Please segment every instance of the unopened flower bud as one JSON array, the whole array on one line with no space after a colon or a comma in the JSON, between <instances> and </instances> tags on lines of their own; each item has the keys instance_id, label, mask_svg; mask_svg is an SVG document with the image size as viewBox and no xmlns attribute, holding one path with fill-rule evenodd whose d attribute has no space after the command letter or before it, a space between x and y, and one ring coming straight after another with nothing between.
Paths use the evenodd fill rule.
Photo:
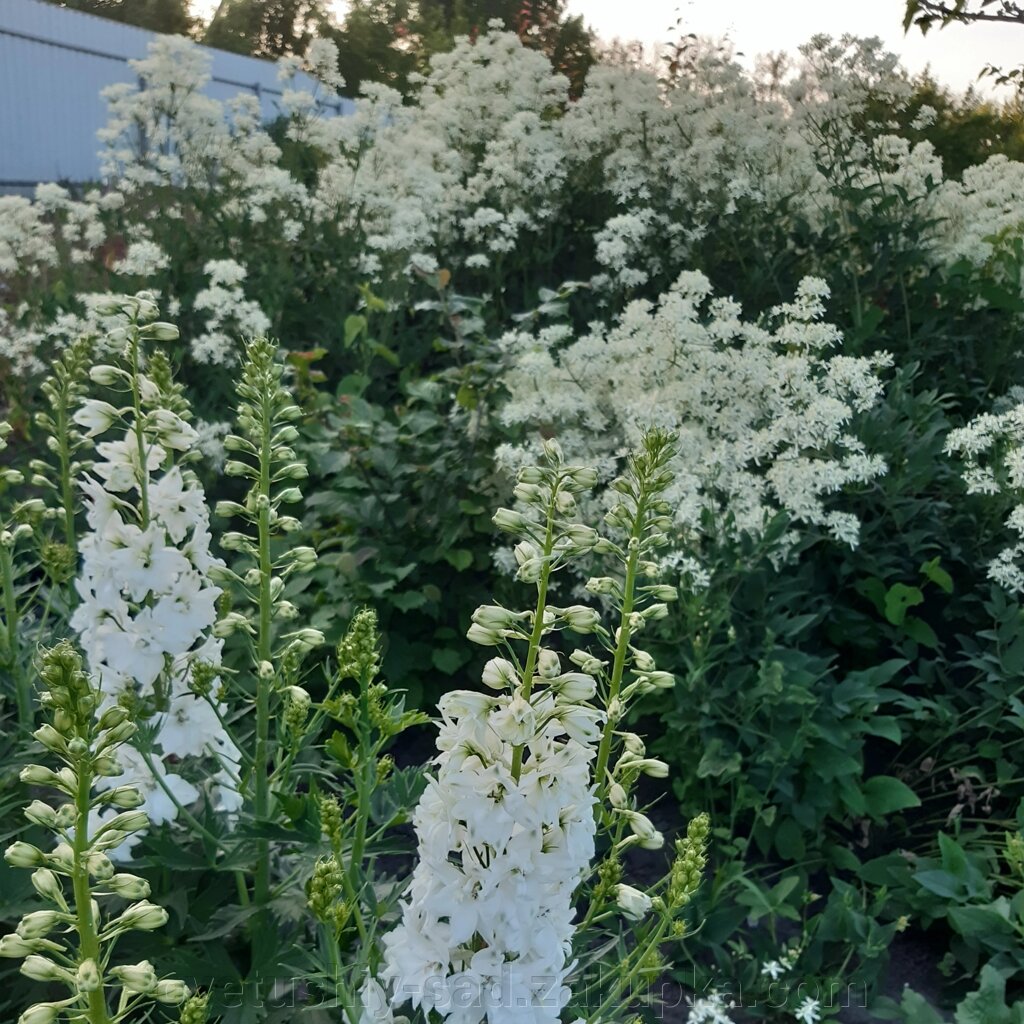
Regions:
<instances>
[{"instance_id":1,"label":"unopened flower bud","mask_svg":"<svg viewBox=\"0 0 1024 1024\"><path fill-rule=\"evenodd\" d=\"M54 830L56 826L57 812L49 805L39 800L33 800L24 810L24 815L29 821L49 829Z\"/></svg>"},{"instance_id":2,"label":"unopened flower bud","mask_svg":"<svg viewBox=\"0 0 1024 1024\"><path fill-rule=\"evenodd\" d=\"M499 529L507 532L518 533L530 527L531 523L524 515L511 509L499 508L492 518L492 522Z\"/></svg>"},{"instance_id":3,"label":"unopened flower bud","mask_svg":"<svg viewBox=\"0 0 1024 1024\"><path fill-rule=\"evenodd\" d=\"M631 886L621 883L616 886L616 900L617 904L627 918L634 921L639 921L651 910L652 900L647 894Z\"/></svg>"},{"instance_id":4,"label":"unopened flower bud","mask_svg":"<svg viewBox=\"0 0 1024 1024\"><path fill-rule=\"evenodd\" d=\"M155 322L147 325L144 329L147 336L157 341L175 341L181 336L178 327L173 324L165 322Z\"/></svg>"},{"instance_id":5,"label":"unopened flower bud","mask_svg":"<svg viewBox=\"0 0 1024 1024\"><path fill-rule=\"evenodd\" d=\"M116 922L121 928L148 931L159 929L165 925L168 919L167 911L162 907L144 900L127 908Z\"/></svg>"},{"instance_id":6,"label":"unopened flower bud","mask_svg":"<svg viewBox=\"0 0 1024 1024\"><path fill-rule=\"evenodd\" d=\"M172 979L166 979L158 982L152 993L153 997L161 1003L175 1005L182 1003L188 998L190 993L188 988L183 981Z\"/></svg>"},{"instance_id":7,"label":"unopened flower bud","mask_svg":"<svg viewBox=\"0 0 1024 1024\"><path fill-rule=\"evenodd\" d=\"M90 992L100 989L101 981L99 970L95 960L90 958L83 961L79 966L76 976L77 989L81 992Z\"/></svg>"},{"instance_id":8,"label":"unopened flower bud","mask_svg":"<svg viewBox=\"0 0 1024 1024\"><path fill-rule=\"evenodd\" d=\"M37 940L26 940L15 934L11 933L0 937L0 957L21 959L37 951Z\"/></svg>"},{"instance_id":9,"label":"unopened flower bud","mask_svg":"<svg viewBox=\"0 0 1024 1024\"><path fill-rule=\"evenodd\" d=\"M32 868L42 865L45 861L45 856L41 850L23 841L16 841L5 850L4 857L5 861L13 867Z\"/></svg>"},{"instance_id":10,"label":"unopened flower bud","mask_svg":"<svg viewBox=\"0 0 1024 1024\"><path fill-rule=\"evenodd\" d=\"M63 1002L59 1003L37 1003L30 1007L19 1016L17 1024L53 1024L65 1007Z\"/></svg>"},{"instance_id":11,"label":"unopened flower bud","mask_svg":"<svg viewBox=\"0 0 1024 1024\"><path fill-rule=\"evenodd\" d=\"M56 911L48 910L41 910L32 912L23 916L16 929L17 934L20 938L30 940L44 937L52 931L65 920L65 916Z\"/></svg>"},{"instance_id":12,"label":"unopened flower bud","mask_svg":"<svg viewBox=\"0 0 1024 1024\"><path fill-rule=\"evenodd\" d=\"M119 873L105 881L106 887L113 893L127 900L144 900L149 897L151 890L149 883L143 878L127 873Z\"/></svg>"},{"instance_id":13,"label":"unopened flower bud","mask_svg":"<svg viewBox=\"0 0 1024 1024\"><path fill-rule=\"evenodd\" d=\"M89 372L90 379L95 383L105 387L113 386L114 385L128 376L125 372L114 366L103 364L99 364L92 367Z\"/></svg>"},{"instance_id":14,"label":"unopened flower bud","mask_svg":"<svg viewBox=\"0 0 1024 1024\"><path fill-rule=\"evenodd\" d=\"M65 908L63 891L58 878L54 872L47 868L39 868L33 872L31 879L33 886L42 897Z\"/></svg>"},{"instance_id":15,"label":"unopened flower bud","mask_svg":"<svg viewBox=\"0 0 1024 1024\"><path fill-rule=\"evenodd\" d=\"M543 678L548 679L552 679L560 674L561 670L560 660L557 653L548 649L539 649L537 657L537 670L539 675Z\"/></svg>"},{"instance_id":16,"label":"unopened flower bud","mask_svg":"<svg viewBox=\"0 0 1024 1024\"><path fill-rule=\"evenodd\" d=\"M145 960L133 965L118 966L111 969L110 973L119 980L128 992L136 994L150 994L157 988L158 980L155 970L149 960Z\"/></svg>"},{"instance_id":17,"label":"unopened flower bud","mask_svg":"<svg viewBox=\"0 0 1024 1024\"><path fill-rule=\"evenodd\" d=\"M503 637L501 632L496 630L487 628L475 622L470 627L466 635L471 642L486 646L494 646L498 644L502 641Z\"/></svg>"},{"instance_id":18,"label":"unopened flower bud","mask_svg":"<svg viewBox=\"0 0 1024 1024\"><path fill-rule=\"evenodd\" d=\"M482 680L485 685L492 689L501 690L514 687L518 682L518 678L515 667L510 661L500 658L489 659L483 668Z\"/></svg>"},{"instance_id":19,"label":"unopened flower bud","mask_svg":"<svg viewBox=\"0 0 1024 1024\"><path fill-rule=\"evenodd\" d=\"M104 794L106 802L111 806L124 810L133 810L142 806L145 801L139 790L133 786L129 785L118 787Z\"/></svg>"},{"instance_id":20,"label":"unopened flower bud","mask_svg":"<svg viewBox=\"0 0 1024 1024\"><path fill-rule=\"evenodd\" d=\"M45 982L58 982L73 983L75 977L67 970L48 958L37 954L30 954L21 965L20 970L23 975L36 981Z\"/></svg>"},{"instance_id":21,"label":"unopened flower bud","mask_svg":"<svg viewBox=\"0 0 1024 1024\"><path fill-rule=\"evenodd\" d=\"M579 604L556 610L558 615L564 620L567 626L576 632L583 634L593 632L600 624L600 614L594 609Z\"/></svg>"}]
</instances>

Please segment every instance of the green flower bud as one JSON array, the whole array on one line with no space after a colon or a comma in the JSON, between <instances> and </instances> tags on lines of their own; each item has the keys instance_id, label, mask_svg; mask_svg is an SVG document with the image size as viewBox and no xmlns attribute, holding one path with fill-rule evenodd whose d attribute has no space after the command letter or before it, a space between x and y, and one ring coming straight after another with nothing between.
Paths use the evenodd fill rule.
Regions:
<instances>
[{"instance_id":1,"label":"green flower bud","mask_svg":"<svg viewBox=\"0 0 1024 1024\"><path fill-rule=\"evenodd\" d=\"M176 341L180 336L180 332L177 326L170 323L162 322L155 322L147 325L143 330L146 336L157 341Z\"/></svg>"},{"instance_id":2,"label":"green flower bud","mask_svg":"<svg viewBox=\"0 0 1024 1024\"><path fill-rule=\"evenodd\" d=\"M551 610L561 617L567 626L577 633L592 633L600 624L600 614L594 609L579 605L575 605L559 609L552 608Z\"/></svg>"},{"instance_id":3,"label":"green flower bud","mask_svg":"<svg viewBox=\"0 0 1024 1024\"><path fill-rule=\"evenodd\" d=\"M143 878L127 873L119 873L106 880L106 887L114 894L128 900L144 900L149 897L151 890L149 883Z\"/></svg>"},{"instance_id":4,"label":"green flower bud","mask_svg":"<svg viewBox=\"0 0 1024 1024\"><path fill-rule=\"evenodd\" d=\"M58 904L61 908L66 910L66 905L62 887L57 876L52 870L45 868L38 868L33 872L31 879L33 886L42 897Z\"/></svg>"},{"instance_id":5,"label":"green flower bud","mask_svg":"<svg viewBox=\"0 0 1024 1024\"><path fill-rule=\"evenodd\" d=\"M175 1005L182 1003L189 997L190 991L183 981L171 979L167 979L158 982L152 994L155 999L161 1003Z\"/></svg>"},{"instance_id":6,"label":"green flower bud","mask_svg":"<svg viewBox=\"0 0 1024 1024\"><path fill-rule=\"evenodd\" d=\"M120 928L147 931L155 930L163 926L168 921L168 913L164 908L144 900L127 908L115 922Z\"/></svg>"},{"instance_id":7,"label":"green flower bud","mask_svg":"<svg viewBox=\"0 0 1024 1024\"><path fill-rule=\"evenodd\" d=\"M95 960L90 958L83 961L79 966L76 977L76 984L80 992L89 992L98 990L101 986L101 979L98 967Z\"/></svg>"},{"instance_id":8,"label":"green flower bud","mask_svg":"<svg viewBox=\"0 0 1024 1024\"><path fill-rule=\"evenodd\" d=\"M31 822L55 831L57 827L57 812L49 805L39 800L33 800L24 810L25 817Z\"/></svg>"},{"instance_id":9,"label":"green flower bud","mask_svg":"<svg viewBox=\"0 0 1024 1024\"><path fill-rule=\"evenodd\" d=\"M492 521L497 528L506 532L515 533L521 533L533 525L530 520L520 513L511 509L499 508L492 518Z\"/></svg>"},{"instance_id":10,"label":"green flower bud","mask_svg":"<svg viewBox=\"0 0 1024 1024\"><path fill-rule=\"evenodd\" d=\"M133 810L142 806L145 801L139 790L135 786L128 785L115 788L104 793L105 802L114 807L125 810Z\"/></svg>"},{"instance_id":11,"label":"green flower bud","mask_svg":"<svg viewBox=\"0 0 1024 1024\"><path fill-rule=\"evenodd\" d=\"M4 855L5 861L13 867L28 868L37 867L45 863L46 857L41 850L27 843L21 841L17 841L7 848Z\"/></svg>"},{"instance_id":12,"label":"green flower bud","mask_svg":"<svg viewBox=\"0 0 1024 1024\"><path fill-rule=\"evenodd\" d=\"M19 937L27 940L43 938L67 920L67 916L59 912L50 910L41 910L26 914L17 925L16 932Z\"/></svg>"},{"instance_id":13,"label":"green flower bud","mask_svg":"<svg viewBox=\"0 0 1024 1024\"><path fill-rule=\"evenodd\" d=\"M65 737L49 724L45 724L35 731L33 735L42 745L53 752L60 754L66 753L68 749L68 745Z\"/></svg>"},{"instance_id":14,"label":"green flower bud","mask_svg":"<svg viewBox=\"0 0 1024 1024\"><path fill-rule=\"evenodd\" d=\"M135 994L150 994L157 988L158 980L155 970L149 961L144 960L137 964L131 965L118 966L111 969L110 974L118 979L126 990Z\"/></svg>"},{"instance_id":15,"label":"green flower bud","mask_svg":"<svg viewBox=\"0 0 1024 1024\"><path fill-rule=\"evenodd\" d=\"M23 958L38 951L37 940L26 940L16 934L12 933L0 937L0 957L9 958Z\"/></svg>"},{"instance_id":16,"label":"green flower bud","mask_svg":"<svg viewBox=\"0 0 1024 1024\"><path fill-rule=\"evenodd\" d=\"M18 1019L17 1024L53 1024L65 1006L63 1003L39 1003L32 1006L22 1013Z\"/></svg>"}]
</instances>

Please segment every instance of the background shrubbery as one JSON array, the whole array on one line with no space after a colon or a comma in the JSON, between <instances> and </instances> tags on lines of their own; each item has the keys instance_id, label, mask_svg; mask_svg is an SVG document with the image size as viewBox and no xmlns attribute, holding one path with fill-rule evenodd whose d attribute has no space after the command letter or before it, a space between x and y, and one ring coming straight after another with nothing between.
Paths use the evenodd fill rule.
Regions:
<instances>
[{"instance_id":1,"label":"background shrubbery","mask_svg":"<svg viewBox=\"0 0 1024 1024\"><path fill-rule=\"evenodd\" d=\"M836 422L888 468L821 491L825 510L856 518L855 545L782 500L758 503L756 528L737 528L733 470L759 481L792 456L829 470L840 456L834 437L802 442L762 463L736 452L707 470L724 427L713 425L693 453L696 509L676 517L672 567L684 598L651 628L658 664L678 680L642 706L653 751L672 764L673 798L656 807L668 826L708 811L714 828L710 879L698 899L706 921L668 971L699 991L759 993L772 980L867 993L879 1012L917 1024L938 1019L914 993L885 1001L887 959L901 944L926 943L946 1006L960 1004L959 1023L1007 1021L1024 977L1022 896L1024 619L1018 602L987 578L1014 496L968 496L946 438L980 414L1019 402L1024 202L1020 109L952 98L928 79L910 80L873 41L813 39L785 77L748 76L720 49L698 42L681 48L669 73L600 63L583 76L495 29L439 55L401 92L371 82L350 119L321 119L312 97L288 92L280 121L262 126L243 102L225 107L202 97L203 60L182 41L161 43L137 69L147 88L112 95L106 182L84 191L43 186L35 200L0 199L0 398L15 429L5 460L19 467L45 447L47 432L31 419L49 399L39 386L50 361L82 335L101 344L108 323L96 296L149 288L183 328L167 352L200 419L201 476L211 497L238 500L239 490L220 471L240 335L268 331L282 341L301 417L295 449L310 468L297 541L319 550L317 568L288 585L287 600L334 645L359 606L376 607L385 636L384 675L423 710L480 667L464 640L472 611L489 593L510 594L489 521L494 505L511 501L513 452L565 435L611 479L630 427L571 403L563 358L573 342L655 314L684 272L700 271L719 300L734 298L742 313L711 306L693 314L738 367L735 387L761 396L766 381L745 373L737 319L770 331L809 277L828 284L826 309L777 339L778 366L802 353L806 333L834 324L843 342L827 355L861 360L883 383L878 399L848 406ZM187 890L209 964L184 941L176 947L180 972L223 981L244 916L219 905L218 875L167 832L154 831L141 846L166 901ZM633 350L602 365L611 404L647 415L631 386L655 359L640 330ZM327 87L337 86L337 54L318 43L305 58ZM685 428L697 411L651 401L650 420ZM0 867L5 916L18 916L25 889ZM28 644L3 646L5 680L27 671ZM315 831L309 802L296 797L290 828ZM765 430L783 419L777 393L764 400ZM12 750L0 807L15 805ZM754 1017L793 1019L763 1006Z\"/></svg>"}]
</instances>

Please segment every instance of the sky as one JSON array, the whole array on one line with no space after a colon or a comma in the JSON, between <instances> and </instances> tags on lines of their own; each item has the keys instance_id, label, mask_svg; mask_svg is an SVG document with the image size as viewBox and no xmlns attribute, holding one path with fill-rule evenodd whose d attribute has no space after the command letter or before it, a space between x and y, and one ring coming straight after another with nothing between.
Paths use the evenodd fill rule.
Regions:
<instances>
[{"instance_id":1,"label":"sky","mask_svg":"<svg viewBox=\"0 0 1024 1024\"><path fill-rule=\"evenodd\" d=\"M669 28L682 16L682 31L717 37L727 35L748 64L759 53L784 50L792 52L813 34L880 36L888 48L901 55L904 66L915 73L929 64L936 79L961 91L974 82L980 69L988 63L1010 67L1024 63L1024 26L992 24L954 25L941 29L933 28L924 37L916 27L904 36L902 25L904 0L694 0L569 0L569 12L581 15L602 38L638 39L649 44L673 38Z\"/></svg>"},{"instance_id":2,"label":"sky","mask_svg":"<svg viewBox=\"0 0 1024 1024\"><path fill-rule=\"evenodd\" d=\"M1009 68L1024 63L1024 26L994 24L956 25L933 29L924 37L916 27L905 35L902 26L905 0L569 0L568 12L581 15L602 39L640 40L649 47L672 38L671 26L682 16L682 31L715 37L728 36L746 64L752 64L754 56L771 51L793 51L814 34L877 36L903 59L904 66L914 73L929 65L938 80L960 91L977 82L978 71L988 63ZM193 0L193 10L205 15L216 6L217 0ZM344 0L332 0L330 6L340 18L347 5ZM994 91L989 83L977 86L985 93Z\"/></svg>"}]
</instances>

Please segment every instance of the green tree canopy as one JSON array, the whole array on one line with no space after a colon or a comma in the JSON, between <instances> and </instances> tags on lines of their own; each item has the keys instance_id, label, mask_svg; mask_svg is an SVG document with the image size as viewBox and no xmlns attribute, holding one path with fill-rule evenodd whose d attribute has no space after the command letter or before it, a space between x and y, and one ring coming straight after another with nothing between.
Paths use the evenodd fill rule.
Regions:
<instances>
[{"instance_id":1,"label":"green tree canopy","mask_svg":"<svg viewBox=\"0 0 1024 1024\"><path fill-rule=\"evenodd\" d=\"M140 27L164 34L190 34L196 24L189 11L189 0L60 0L59 6L101 16L115 21Z\"/></svg>"}]
</instances>

